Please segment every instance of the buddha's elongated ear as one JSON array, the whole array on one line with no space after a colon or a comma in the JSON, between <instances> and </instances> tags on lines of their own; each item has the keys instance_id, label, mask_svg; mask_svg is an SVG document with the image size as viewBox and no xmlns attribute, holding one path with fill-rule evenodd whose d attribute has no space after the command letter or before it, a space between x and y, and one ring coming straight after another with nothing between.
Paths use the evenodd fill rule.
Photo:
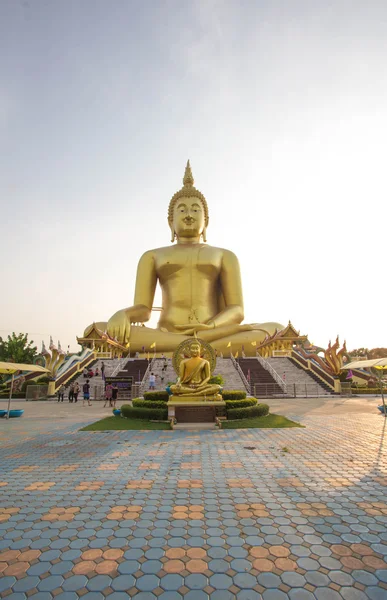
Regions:
<instances>
[{"instance_id":1,"label":"buddha's elongated ear","mask_svg":"<svg viewBox=\"0 0 387 600\"><path fill-rule=\"evenodd\" d=\"M203 242L207 242L206 233L206 227L204 227L202 234L202 236Z\"/></svg>"},{"instance_id":2,"label":"buddha's elongated ear","mask_svg":"<svg viewBox=\"0 0 387 600\"><path fill-rule=\"evenodd\" d=\"M171 242L173 243L175 241L176 235L173 225L170 225L171 237Z\"/></svg>"}]
</instances>

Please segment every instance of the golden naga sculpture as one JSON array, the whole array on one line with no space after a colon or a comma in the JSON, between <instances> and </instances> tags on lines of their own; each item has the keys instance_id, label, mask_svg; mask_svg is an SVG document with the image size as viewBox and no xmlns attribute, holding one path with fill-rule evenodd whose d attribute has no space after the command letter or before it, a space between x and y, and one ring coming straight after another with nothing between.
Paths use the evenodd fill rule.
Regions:
<instances>
[{"instance_id":1,"label":"golden naga sculpture","mask_svg":"<svg viewBox=\"0 0 387 600\"><path fill-rule=\"evenodd\" d=\"M156 347L157 352L173 352L182 341L198 332L203 340L212 344L218 352L229 353L230 343L233 351L250 348L251 342L260 343L265 337L284 327L278 323L242 324L244 316L243 299L239 264L236 256L229 250L210 246L205 243L209 217L207 202L202 193L195 188L190 165L188 160L183 181L183 186L171 199L168 212L168 222L171 232L171 240L177 244L147 251L141 258L138 265L133 306L120 310L111 317L108 322L98 324L113 338L129 347L132 353ZM146 322L150 319L157 281L162 288L162 308L157 330L133 324ZM90 326L84 331L86 336Z\"/></svg>"},{"instance_id":2,"label":"golden naga sculpture","mask_svg":"<svg viewBox=\"0 0 387 600\"><path fill-rule=\"evenodd\" d=\"M338 335L335 342L332 346L330 340L327 348L325 350L319 347L312 347L312 353L309 348L307 350L300 346L296 347L297 351L306 359L313 359L325 371L330 375L337 376L340 374L343 366L345 356L348 360L348 355L345 340L341 350L339 350L340 344ZM320 357L316 352L324 352L324 358Z\"/></svg>"},{"instance_id":3,"label":"golden naga sculpture","mask_svg":"<svg viewBox=\"0 0 387 600\"><path fill-rule=\"evenodd\" d=\"M174 397L198 396L203 397L209 400L221 400L222 398L219 394L221 387L216 384L208 384L211 376L210 362L205 358L201 356L201 345L199 340L193 340L189 345L189 353L190 357L181 360L178 369L178 379L176 383L170 386L171 391Z\"/></svg>"},{"instance_id":4,"label":"golden naga sculpture","mask_svg":"<svg viewBox=\"0 0 387 600\"><path fill-rule=\"evenodd\" d=\"M334 375L338 376L342 369L344 361L344 357L347 353L346 344L345 340L343 346L339 352L338 351L340 346L339 339L338 335L335 342L332 347L330 341L327 349L324 353L325 359L331 370Z\"/></svg>"},{"instance_id":5,"label":"golden naga sculpture","mask_svg":"<svg viewBox=\"0 0 387 600\"><path fill-rule=\"evenodd\" d=\"M42 342L42 349L41 354L45 361L45 366L49 371L48 375L50 379L55 380L58 370L65 360L66 356L64 352L61 347L60 342L58 342L58 348L56 348L54 344L51 335L49 348L51 353L47 350L43 341Z\"/></svg>"}]
</instances>

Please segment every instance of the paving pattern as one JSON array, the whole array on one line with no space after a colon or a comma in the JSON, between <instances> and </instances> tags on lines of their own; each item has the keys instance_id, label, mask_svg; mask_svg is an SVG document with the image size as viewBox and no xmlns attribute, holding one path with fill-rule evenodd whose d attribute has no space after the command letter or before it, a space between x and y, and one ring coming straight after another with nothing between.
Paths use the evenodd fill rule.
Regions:
<instances>
[{"instance_id":1,"label":"paving pattern","mask_svg":"<svg viewBox=\"0 0 387 600\"><path fill-rule=\"evenodd\" d=\"M80 432L79 427L93 419L81 411L78 417L66 420L24 418L0 423L1 470L0 475L0 597L15 600L29 598L67 600L85 599L188 600L287 600L387 600L387 498L386 419L376 414L300 417L306 428L277 430Z\"/></svg>"}]
</instances>

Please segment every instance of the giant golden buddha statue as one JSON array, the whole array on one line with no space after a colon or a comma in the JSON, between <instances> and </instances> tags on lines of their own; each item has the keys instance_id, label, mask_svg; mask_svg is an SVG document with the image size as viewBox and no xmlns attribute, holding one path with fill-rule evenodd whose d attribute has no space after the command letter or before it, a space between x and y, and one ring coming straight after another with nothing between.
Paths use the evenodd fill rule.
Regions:
<instances>
[{"instance_id":1,"label":"giant golden buddha statue","mask_svg":"<svg viewBox=\"0 0 387 600\"><path fill-rule=\"evenodd\" d=\"M183 186L170 200L168 214L172 245L147 251L142 256L138 265L133 306L118 311L105 323L98 323L98 328L107 330L109 335L130 348L131 353L157 347L157 352L173 352L183 340L200 332L200 338L209 343L220 353L228 354L231 348L233 352L244 349L246 354L256 353L250 342L258 344L267 336L284 327L278 323L242 324L244 313L240 270L237 257L231 251L206 244L206 237L209 220L208 206L204 195L194 187L194 181L188 160L183 180ZM162 288L162 309L157 329L134 324L146 323L150 319L157 281ZM84 334L91 330L89 326Z\"/></svg>"}]
</instances>

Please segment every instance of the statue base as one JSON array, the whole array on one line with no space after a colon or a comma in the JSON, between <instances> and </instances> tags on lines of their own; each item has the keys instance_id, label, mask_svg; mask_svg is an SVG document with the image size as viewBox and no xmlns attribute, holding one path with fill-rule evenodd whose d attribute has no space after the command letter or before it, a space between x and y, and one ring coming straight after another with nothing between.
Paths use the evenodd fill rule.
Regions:
<instances>
[{"instance_id":1,"label":"statue base","mask_svg":"<svg viewBox=\"0 0 387 600\"><path fill-rule=\"evenodd\" d=\"M215 396L208 399L202 396L181 396L171 395L168 404L168 419L175 418L178 423L189 423L214 422L216 417L216 407L224 407L227 405L220 395Z\"/></svg>"},{"instance_id":2,"label":"statue base","mask_svg":"<svg viewBox=\"0 0 387 600\"><path fill-rule=\"evenodd\" d=\"M194 395L171 395L169 399L168 406L175 403L180 404L185 404L189 403L194 404L205 404L214 403L218 404L224 402L222 396L218 394L214 396L207 396L209 397L204 396Z\"/></svg>"}]
</instances>

